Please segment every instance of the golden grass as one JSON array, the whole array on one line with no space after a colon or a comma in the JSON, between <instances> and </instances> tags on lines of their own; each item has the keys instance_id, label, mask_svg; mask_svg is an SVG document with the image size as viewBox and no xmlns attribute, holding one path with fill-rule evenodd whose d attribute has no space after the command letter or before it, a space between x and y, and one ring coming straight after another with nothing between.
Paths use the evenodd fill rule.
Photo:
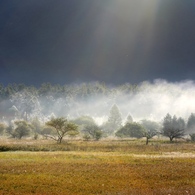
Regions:
<instances>
[{"instance_id":1,"label":"golden grass","mask_svg":"<svg viewBox=\"0 0 195 195\"><path fill-rule=\"evenodd\" d=\"M149 145L145 146L145 140L103 140L98 142L94 141L87 142L83 141L67 141L61 144L57 144L50 140L26 140L0 139L0 147L10 151L8 152L0 152L0 195L28 195L32 194L39 195L91 195L95 194L112 195L143 195L147 194L151 195L186 194L195 194L195 144L191 143L179 142L172 144L166 141L154 140ZM30 151L40 151L38 152L28 152Z\"/></svg>"},{"instance_id":2,"label":"golden grass","mask_svg":"<svg viewBox=\"0 0 195 195\"><path fill-rule=\"evenodd\" d=\"M31 140L26 139L22 140L8 139L0 139L0 151L70 151L101 152L125 152L130 153L147 154L165 152L195 152L195 144L193 143L180 142L170 143L169 141L157 140L152 140L149 145L145 145L145 139L137 140L112 140L90 141L67 140L60 144L56 144L56 142L52 140Z\"/></svg>"},{"instance_id":3,"label":"golden grass","mask_svg":"<svg viewBox=\"0 0 195 195\"><path fill-rule=\"evenodd\" d=\"M157 154L136 154L128 152L93 152L89 151L65 152L6 152L0 153L0 195L28 195L32 194L41 195L88 195L92 194L115 195L126 195L130 194L134 195L157 194L155 195L182 194L195 194L195 160L194 155L190 156L190 151L186 152L189 156L182 156L183 153L167 153L161 152Z\"/></svg>"}]
</instances>

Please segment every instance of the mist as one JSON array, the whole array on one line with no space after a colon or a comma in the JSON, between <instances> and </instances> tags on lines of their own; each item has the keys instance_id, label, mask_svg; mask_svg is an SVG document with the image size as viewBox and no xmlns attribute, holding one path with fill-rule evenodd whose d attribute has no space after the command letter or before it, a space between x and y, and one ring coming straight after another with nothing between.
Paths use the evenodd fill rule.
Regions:
<instances>
[{"instance_id":1,"label":"mist","mask_svg":"<svg viewBox=\"0 0 195 195\"><path fill-rule=\"evenodd\" d=\"M98 124L102 123L107 120L107 118L109 111L113 104L117 105L122 115L123 122L125 122L127 115L130 114L136 122L145 119L153 120L158 122L163 120L163 119L167 113L181 117L183 117L186 121L191 113L195 112L195 103L194 99L195 95L195 82L190 80L172 83L166 81L158 79L151 82L146 81L139 84L136 91L132 93L128 93L123 91L120 87L111 88L112 93L109 96L91 97L87 100L82 101L78 104L77 113L79 115L88 115L93 117ZM70 112L70 116L74 112L74 111Z\"/></svg>"},{"instance_id":2,"label":"mist","mask_svg":"<svg viewBox=\"0 0 195 195\"><path fill-rule=\"evenodd\" d=\"M186 121L191 113L195 112L195 103L194 99L195 95L195 85L194 81L190 80L172 83L165 80L158 79L151 82L146 81L136 85L125 84L118 86L108 86L97 82L91 83L84 83L65 86L64 91L59 93L54 93L51 89L47 90L47 93L39 93L41 89L36 89L32 92L31 88L26 88L11 95L8 99L1 101L0 106L5 112L1 112L1 121L13 119L18 117L32 119L36 117L41 121L44 122L48 120L53 116L59 117L61 116L66 117L69 119L73 119L83 115L92 117L98 125L100 125L107 121L110 109L115 104L117 105L121 113L124 124L129 113L132 116L134 121L139 121L143 119L147 119L159 122L162 121L166 114L176 115L178 117L183 117ZM10 109L12 113L10 116ZM8 116L5 115L9 112Z\"/></svg>"},{"instance_id":3,"label":"mist","mask_svg":"<svg viewBox=\"0 0 195 195\"><path fill-rule=\"evenodd\" d=\"M185 81L173 83L170 83L164 80L156 80L152 83L148 82L144 82L139 85L139 92L131 96L127 95L121 94L121 98L116 101L122 113L126 114L130 112L135 120L146 119L155 120L153 121L158 121L162 120L167 113L174 115L180 116L187 120L190 114L195 111L195 104L194 100L195 94L195 88L194 81Z\"/></svg>"}]
</instances>

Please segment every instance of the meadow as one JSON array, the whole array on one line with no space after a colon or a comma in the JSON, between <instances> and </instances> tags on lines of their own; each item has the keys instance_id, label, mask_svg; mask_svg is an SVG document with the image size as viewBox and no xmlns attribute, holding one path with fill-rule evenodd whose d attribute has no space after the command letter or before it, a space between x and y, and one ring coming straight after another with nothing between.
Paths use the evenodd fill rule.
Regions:
<instances>
[{"instance_id":1,"label":"meadow","mask_svg":"<svg viewBox=\"0 0 195 195\"><path fill-rule=\"evenodd\" d=\"M11 140L0 140L0 148L2 152L0 152L0 195L28 195L32 194L39 195L96 195L100 194L107 195L143 195L147 194L151 195L186 194L195 194L195 144L183 142L169 143L166 141L159 142L154 141L146 146L144 140L117 140L87 141L68 141L58 144L49 140Z\"/></svg>"}]
</instances>

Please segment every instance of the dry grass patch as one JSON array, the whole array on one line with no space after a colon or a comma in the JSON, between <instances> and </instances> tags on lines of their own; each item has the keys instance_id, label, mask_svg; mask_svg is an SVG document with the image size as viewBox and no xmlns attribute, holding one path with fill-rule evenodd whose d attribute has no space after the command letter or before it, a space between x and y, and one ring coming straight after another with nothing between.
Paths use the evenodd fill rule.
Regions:
<instances>
[{"instance_id":1,"label":"dry grass patch","mask_svg":"<svg viewBox=\"0 0 195 195\"><path fill-rule=\"evenodd\" d=\"M167 194L195 194L195 158L187 157L167 158L165 153L164 156L136 156L131 153L109 152L35 152L31 153L27 152L6 152L4 153L0 153L0 163L1 167L0 172L0 194L9 195L7 194L18 195L26 194L47 195L63 195L88 195L92 194L119 195L133 194L137 195L142 194Z\"/></svg>"},{"instance_id":2,"label":"dry grass patch","mask_svg":"<svg viewBox=\"0 0 195 195\"><path fill-rule=\"evenodd\" d=\"M195 144L193 143L178 142L174 143L170 143L165 141L159 140L153 140L149 145L145 146L145 140L110 140L92 141L66 140L61 144L57 144L51 140L25 140L4 139L0 139L0 151L74 151L97 152L121 152L137 154L158 154L164 152L175 152L190 153L188 152L194 153L195 149Z\"/></svg>"}]
</instances>

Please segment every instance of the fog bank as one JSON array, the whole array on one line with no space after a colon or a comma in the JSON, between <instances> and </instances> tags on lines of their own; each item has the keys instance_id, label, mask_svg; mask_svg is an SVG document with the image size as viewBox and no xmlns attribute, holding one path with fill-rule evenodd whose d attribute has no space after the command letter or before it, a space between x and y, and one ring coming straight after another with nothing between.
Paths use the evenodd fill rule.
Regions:
<instances>
[{"instance_id":1,"label":"fog bank","mask_svg":"<svg viewBox=\"0 0 195 195\"><path fill-rule=\"evenodd\" d=\"M43 94L43 89L33 89L25 88L13 94L6 100L5 99L0 102L1 110L6 110L3 112L1 111L1 120L8 120L10 116L6 116L6 112L10 113L12 110L12 118L21 117L30 119L37 116L41 121L45 121L52 116L62 116L67 117L70 119L76 118L83 115L91 116L98 124L101 124L107 120L111 107L115 104L117 105L121 113L124 123L128 114L132 116L135 121L138 121L144 119L148 119L160 122L165 116L168 113L182 117L183 117L186 121L191 113L195 112L195 81L189 80L173 83L158 79L151 82L146 81L135 86L135 85L126 84L119 86L114 86L110 87L99 83L84 83L60 87L46 88ZM58 88L59 93L54 92Z\"/></svg>"}]
</instances>

